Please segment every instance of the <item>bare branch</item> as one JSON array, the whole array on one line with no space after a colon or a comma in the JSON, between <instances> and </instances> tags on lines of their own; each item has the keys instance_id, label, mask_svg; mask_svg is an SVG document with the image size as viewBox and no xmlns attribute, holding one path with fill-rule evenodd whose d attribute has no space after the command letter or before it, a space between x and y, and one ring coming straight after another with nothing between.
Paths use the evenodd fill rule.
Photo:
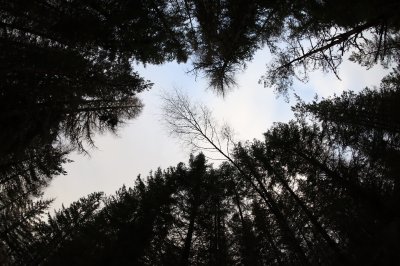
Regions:
<instances>
[{"instance_id":1,"label":"bare branch","mask_svg":"<svg viewBox=\"0 0 400 266\"><path fill-rule=\"evenodd\" d=\"M231 147L234 147L233 136L232 131L226 124L220 129L212 115L211 111L205 105L192 103L188 97L178 90L175 90L174 94L164 94L162 97L163 104L162 108L163 112L163 122L168 129L170 134L180 140L193 151L202 151L208 153L218 153L227 160L229 156Z\"/></svg>"}]
</instances>

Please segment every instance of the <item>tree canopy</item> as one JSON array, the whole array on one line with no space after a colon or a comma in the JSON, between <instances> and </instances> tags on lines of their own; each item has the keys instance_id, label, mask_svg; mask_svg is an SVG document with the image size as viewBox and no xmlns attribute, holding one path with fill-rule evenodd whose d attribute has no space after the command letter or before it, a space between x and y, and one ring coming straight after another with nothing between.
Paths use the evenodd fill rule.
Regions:
<instances>
[{"instance_id":1,"label":"tree canopy","mask_svg":"<svg viewBox=\"0 0 400 266\"><path fill-rule=\"evenodd\" d=\"M390 0L353 1L203 0L145 0L133 1L111 0L88 1L32 0L0 1L0 222L0 264L5 265L354 265L390 265L399 261L400 239L398 207L400 202L399 164L400 153L399 88L399 2ZM94 146L93 135L109 131L114 132L128 120L138 116L143 106L137 95L153 86L135 71L134 64L162 64L169 61L184 62L191 61L194 73L204 75L216 92L224 94L228 88L235 85L235 76L261 47L268 47L273 57L259 83L285 94L296 79L306 82L311 70L331 71L340 79L339 66L347 58L368 68L379 63L384 67L395 67L376 89L367 88L359 93L345 92L341 95L308 103L299 100L293 108L296 118L287 123L275 123L264 135L264 139L238 143L233 141L232 132L228 127L218 128L206 106L193 106L185 96L165 97L165 121L172 133L200 152L190 157L188 165L182 163L164 170L158 169L143 180L139 176L132 188L123 187L111 196L93 193L45 217L52 200L40 200L43 190L56 175L66 174L63 168L71 151L87 152L87 147ZM207 151L218 152L225 161L217 167L207 161Z\"/></svg>"},{"instance_id":2,"label":"tree canopy","mask_svg":"<svg viewBox=\"0 0 400 266\"><path fill-rule=\"evenodd\" d=\"M91 194L43 219L38 219L48 203L44 202L31 203L41 206L25 212L25 216L15 215L0 232L7 240L2 242L2 251L13 255L7 258L9 264L72 265L118 265L132 263L136 265L362 265L395 265L399 260L399 224L397 211L399 203L399 169L396 163L399 157L398 132L372 123L348 123L345 114L351 110L363 110L362 106L367 100L376 102L370 112L357 112L360 121L367 121L372 115L385 115L385 110L379 103L387 101L386 79L382 84L382 90L372 94L368 88L358 94L347 94L309 104L299 103L294 109L298 118L287 123L275 123L264 135L264 139L235 144L230 154L225 154L227 160L218 166L208 163L204 154L191 155L188 165L181 163L164 170L158 169L144 178L138 177L132 188L123 187L110 197L100 193ZM335 116L323 116L326 105L331 103ZM390 97L397 97L397 91Z\"/></svg>"}]
</instances>

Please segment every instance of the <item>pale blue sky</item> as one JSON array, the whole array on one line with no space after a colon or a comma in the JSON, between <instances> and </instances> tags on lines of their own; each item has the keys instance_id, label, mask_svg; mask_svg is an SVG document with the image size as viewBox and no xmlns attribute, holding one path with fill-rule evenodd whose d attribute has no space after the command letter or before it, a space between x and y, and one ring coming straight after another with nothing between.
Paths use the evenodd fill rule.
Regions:
<instances>
[{"instance_id":1,"label":"pale blue sky","mask_svg":"<svg viewBox=\"0 0 400 266\"><path fill-rule=\"evenodd\" d=\"M281 97L280 98L269 88L265 88L257 82L266 70L265 66L270 57L267 50L260 50L244 72L237 75L238 87L229 92L224 98L217 95L207 88L206 79L185 73L191 68L188 64L182 64L170 63L159 66L136 66L140 74L154 83L153 89L139 95L145 105L142 113L138 118L130 121L119 131L118 136L107 134L95 138L96 149L90 150L90 157L74 153L70 157L74 162L65 165L68 175L55 178L45 193L45 198L56 198L53 207L58 209L62 204L67 205L83 196L96 191L104 191L107 195L112 194L123 185L132 186L138 174L145 176L152 170L174 166L181 162L187 162L191 150L183 146L177 139L170 137L161 122L161 104L160 95L164 92L179 89L188 95L192 100L200 102L206 105L213 111L213 115L221 122L227 122L234 130L236 134L236 140L251 140L255 138L261 139L263 133L275 122L284 122L290 120L293 116L289 107L294 104L293 100L288 103ZM378 85L381 79L387 71L377 68L368 71L356 64L346 61L340 68L341 81L336 79L334 75L315 72L311 76L308 84L295 83L291 96L295 93L305 100L310 101L316 93L320 96L327 96L340 93L344 90L353 90L358 91L364 87Z\"/></svg>"}]
</instances>

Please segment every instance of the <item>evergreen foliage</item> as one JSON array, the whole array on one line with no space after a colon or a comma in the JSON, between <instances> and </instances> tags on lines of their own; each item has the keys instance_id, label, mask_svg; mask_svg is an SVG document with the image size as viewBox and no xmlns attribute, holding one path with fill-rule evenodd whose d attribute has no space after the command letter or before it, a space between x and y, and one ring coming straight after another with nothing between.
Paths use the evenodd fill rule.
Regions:
<instances>
[{"instance_id":1,"label":"evergreen foliage","mask_svg":"<svg viewBox=\"0 0 400 266\"><path fill-rule=\"evenodd\" d=\"M354 112L361 121L367 121L371 117L385 115L385 110L380 103L389 101L399 93L393 88L389 97L385 88L396 84L388 82L397 79L394 73L382 83L382 90L373 93L367 89L357 94L350 93L308 104L300 103L295 107L297 119L286 123L277 123L264 134L264 140L236 144L228 160L217 167L208 164L203 153L190 157L188 166L182 163L163 171L159 169L143 180L139 176L134 187L130 189L123 187L113 196L105 197L94 193L49 217L48 222L30 222L32 238L14 247L4 246L14 252L30 250L31 257L12 257L15 264L27 264L33 257L43 265L119 265L123 264L148 265L394 265L399 261L399 218L398 167L392 162L399 159L398 131L378 126L374 123L349 123L346 119L346 112ZM375 103L369 111L362 112L364 103L371 101ZM371 153L371 147L381 147L380 154ZM324 115L326 110L335 110L334 116ZM348 138L358 131L360 138ZM381 146L382 141L388 145Z\"/></svg>"},{"instance_id":2,"label":"evergreen foliage","mask_svg":"<svg viewBox=\"0 0 400 266\"><path fill-rule=\"evenodd\" d=\"M399 67L383 80L379 89L366 89L358 94L351 92L312 103L299 102L294 108L296 119L287 123L277 123L264 134L264 139L234 144L229 128L218 130L207 107L193 108L187 98L165 99L166 121L174 133L199 150L204 149L217 151L227 161L216 167L208 164L204 154L191 155L188 165L180 163L163 171L159 169L144 179L138 177L133 188L123 187L111 196L93 193L45 218L45 213L52 201L39 199L43 190L55 175L66 174L62 167L70 150L86 152L86 145L92 146L94 134L109 131L115 132L124 122L137 116L143 106L136 94L151 88L152 84L133 70L133 63L160 64L169 61L185 62L192 57L194 73L203 72L217 92L224 94L227 88L235 84L235 73L243 68L257 50L266 45L274 58L260 82L285 94L295 78L306 82L310 70L332 71L339 77L338 68L346 53L351 53L350 59L369 68L379 62L386 67L399 63L399 3L395 1L301 1L221 0L133 1L111 0L88 1L32 0L0 1L0 233L0 265L342 265L396 265L400 260L400 218L398 212L400 201L400 172Z\"/></svg>"}]
</instances>

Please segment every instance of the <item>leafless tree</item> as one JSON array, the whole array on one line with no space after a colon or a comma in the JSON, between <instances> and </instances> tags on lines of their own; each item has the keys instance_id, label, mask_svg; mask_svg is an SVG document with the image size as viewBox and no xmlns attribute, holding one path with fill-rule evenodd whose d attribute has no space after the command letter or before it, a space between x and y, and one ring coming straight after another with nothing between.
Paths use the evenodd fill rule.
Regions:
<instances>
[{"instance_id":1,"label":"leafless tree","mask_svg":"<svg viewBox=\"0 0 400 266\"><path fill-rule=\"evenodd\" d=\"M264 201L275 216L280 227L287 234L286 236L289 242L296 250L301 259L305 262L307 260L303 253L302 249L298 243L276 201L272 195L275 191L271 188L267 188L262 178L255 168L242 165L231 156L230 151L230 147L234 148L235 144L232 137L233 135L232 131L227 125L218 130L218 126L212 115L211 111L205 106L201 104L193 104L188 97L176 89L174 95L164 95L163 100L163 118L172 136L176 136L195 151L211 152L219 154L222 160L226 160L236 168L244 180L249 183L252 187ZM293 190L281 178L281 182L285 184L285 188L289 190L301 207L313 224L337 254L343 259L345 259L341 251L318 221L318 220L303 203ZM240 144L235 148L241 149Z\"/></svg>"},{"instance_id":2,"label":"leafless tree","mask_svg":"<svg viewBox=\"0 0 400 266\"><path fill-rule=\"evenodd\" d=\"M207 106L199 103L194 103L190 101L189 97L178 90L175 90L174 94L165 94L162 96L163 104L163 120L169 130L171 135L178 138L194 152L202 151L212 157L211 159L226 160L230 161L230 150L234 147L233 134L233 130L226 124L219 127L210 110Z\"/></svg>"}]
</instances>

